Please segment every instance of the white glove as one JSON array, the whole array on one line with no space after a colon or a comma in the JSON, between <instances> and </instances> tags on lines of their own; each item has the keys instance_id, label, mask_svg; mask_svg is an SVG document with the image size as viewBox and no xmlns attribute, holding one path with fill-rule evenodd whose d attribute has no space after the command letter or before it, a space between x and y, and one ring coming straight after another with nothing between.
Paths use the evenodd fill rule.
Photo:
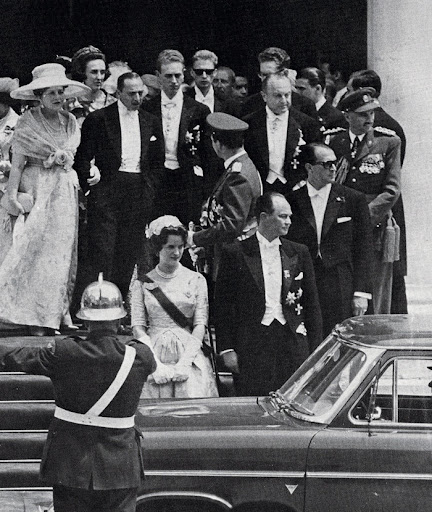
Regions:
<instances>
[{"instance_id":1,"label":"white glove","mask_svg":"<svg viewBox=\"0 0 432 512\"><path fill-rule=\"evenodd\" d=\"M191 369L191 364L184 364L180 361L175 365L173 367L173 375L172 380L175 382L181 382L186 381L189 377L189 376Z\"/></svg>"},{"instance_id":2,"label":"white glove","mask_svg":"<svg viewBox=\"0 0 432 512\"><path fill-rule=\"evenodd\" d=\"M96 184L100 181L101 175L99 170L97 166L93 165L92 165L90 169L90 178L87 179L87 183L91 186L95 185Z\"/></svg>"},{"instance_id":3,"label":"white glove","mask_svg":"<svg viewBox=\"0 0 432 512\"><path fill-rule=\"evenodd\" d=\"M152 346L150 337L146 334L143 334L137 339L141 342L149 347L152 352L157 365L156 370L148 378L153 379L156 384L164 384L168 382L173 379L174 371L172 365L169 366L161 363L159 359L154 352Z\"/></svg>"}]
</instances>

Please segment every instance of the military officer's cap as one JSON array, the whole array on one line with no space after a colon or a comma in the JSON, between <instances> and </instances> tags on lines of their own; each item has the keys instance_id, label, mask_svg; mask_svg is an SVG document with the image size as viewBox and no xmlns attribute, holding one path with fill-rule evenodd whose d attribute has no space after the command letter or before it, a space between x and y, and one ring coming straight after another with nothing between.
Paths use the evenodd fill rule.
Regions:
<instances>
[{"instance_id":1,"label":"military officer's cap","mask_svg":"<svg viewBox=\"0 0 432 512\"><path fill-rule=\"evenodd\" d=\"M233 133L246 131L250 127L247 123L231 115L224 113L220 112L216 112L208 115L206 119L208 124L213 130L225 132L229 132Z\"/></svg>"},{"instance_id":2,"label":"military officer's cap","mask_svg":"<svg viewBox=\"0 0 432 512\"><path fill-rule=\"evenodd\" d=\"M349 93L341 100L338 106L343 112L364 112L372 110L377 108L380 106L379 102L376 98L376 90L372 87L365 87Z\"/></svg>"}]
</instances>

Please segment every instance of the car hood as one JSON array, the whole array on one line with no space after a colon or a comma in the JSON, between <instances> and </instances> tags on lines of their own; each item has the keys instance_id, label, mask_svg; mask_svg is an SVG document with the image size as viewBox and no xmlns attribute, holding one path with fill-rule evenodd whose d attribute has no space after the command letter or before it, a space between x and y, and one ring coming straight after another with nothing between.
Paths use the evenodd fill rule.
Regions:
<instances>
[{"instance_id":1,"label":"car hood","mask_svg":"<svg viewBox=\"0 0 432 512\"><path fill-rule=\"evenodd\" d=\"M167 430L165 429L204 428L208 427L215 428L274 427L280 425L290 426L300 428L310 428L311 424L306 423L291 417L285 413L269 413L269 406L261 406L267 403L268 399L264 397L260 398L254 397L238 397L234 398L213 398L191 399L181 399L165 401L154 401L142 400L137 411L136 420L138 426L143 430L154 429Z\"/></svg>"}]
</instances>

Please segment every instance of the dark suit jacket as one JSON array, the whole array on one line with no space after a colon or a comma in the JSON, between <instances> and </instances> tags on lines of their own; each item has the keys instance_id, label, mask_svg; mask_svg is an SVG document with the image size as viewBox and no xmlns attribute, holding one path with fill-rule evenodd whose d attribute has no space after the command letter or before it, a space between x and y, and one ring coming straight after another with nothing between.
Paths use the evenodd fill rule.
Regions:
<instances>
[{"instance_id":1,"label":"dark suit jacket","mask_svg":"<svg viewBox=\"0 0 432 512\"><path fill-rule=\"evenodd\" d=\"M51 423L41 463L41 478L50 485L58 484L84 489L116 489L140 486L142 470L140 448L134 427L121 429L79 425L54 418ZM31 347L18 348L3 355L3 369L11 371L23 371L28 373L48 376L53 381L57 406L72 412L86 413L102 395L114 379L124 358L125 344L115 336L101 331L89 334L88 339L74 338L56 339L54 349L47 346L41 348ZM135 415L143 384L155 368L155 361L149 348L140 342L130 342L136 350L136 356L131 371L116 396L100 416L123 418Z\"/></svg>"},{"instance_id":2,"label":"dark suit jacket","mask_svg":"<svg viewBox=\"0 0 432 512\"><path fill-rule=\"evenodd\" d=\"M257 328L260 324L265 312L265 300L264 279L259 245L256 234L246 240L225 246L216 285L216 314L215 321L218 351L234 348L240 356L248 352L250 348L259 345L263 341L257 338ZM303 345L305 356L322 342L322 323L314 272L312 261L308 250L305 246L283 239L280 252L282 263L282 295L281 299L290 334L288 343ZM307 329L307 337L297 331L302 321ZM296 296L295 300L288 303L289 291ZM303 308L298 315L296 308L298 304Z\"/></svg>"},{"instance_id":3,"label":"dark suit jacket","mask_svg":"<svg viewBox=\"0 0 432 512\"><path fill-rule=\"evenodd\" d=\"M117 102L102 109L90 113L82 125L81 142L75 157L74 169L77 171L82 189L86 191L90 188L87 182L92 159L95 158L95 165L99 168L101 175L100 184L109 184L121 165L121 130ZM141 134L141 173L146 202L150 205L156 190L163 161L163 137L160 124L154 116L144 112L139 112L139 119Z\"/></svg>"},{"instance_id":4,"label":"dark suit jacket","mask_svg":"<svg viewBox=\"0 0 432 512\"><path fill-rule=\"evenodd\" d=\"M224 112L224 102L215 96L214 97L214 112ZM189 97L195 100L196 93L194 87L189 87L184 93L184 95Z\"/></svg>"},{"instance_id":5,"label":"dark suit jacket","mask_svg":"<svg viewBox=\"0 0 432 512\"><path fill-rule=\"evenodd\" d=\"M307 116L291 107L289 116L284 166L283 170L287 181L287 189L292 189L293 186L305 177L303 172L298 165L297 169L293 163L294 154L300 139L300 130L303 136L303 140L308 143L321 141L321 135L318 123L312 120ZM245 148L258 170L264 184L268 175L269 169L269 156L266 117L266 108L262 109L247 116L243 119L249 124L249 128L245 136Z\"/></svg>"},{"instance_id":6,"label":"dark suit jacket","mask_svg":"<svg viewBox=\"0 0 432 512\"><path fill-rule=\"evenodd\" d=\"M330 102L326 101L323 105L318 111L318 116L320 123L324 129L330 129L340 127L347 129L348 127L348 123L340 110L332 106Z\"/></svg>"},{"instance_id":7,"label":"dark suit jacket","mask_svg":"<svg viewBox=\"0 0 432 512\"><path fill-rule=\"evenodd\" d=\"M315 120L318 121L318 114L314 102L310 99L293 90L292 93L292 107ZM243 117L253 113L261 109L266 105L260 92L252 95L242 104L240 114Z\"/></svg>"},{"instance_id":8,"label":"dark suit jacket","mask_svg":"<svg viewBox=\"0 0 432 512\"><path fill-rule=\"evenodd\" d=\"M207 140L207 147L206 162L204 180L204 195L207 197L212 191L216 183L224 171L223 160L218 157L211 146L211 142ZM214 112L226 112L226 102L222 101L215 96L214 97ZM195 100L195 88L188 88L184 94Z\"/></svg>"},{"instance_id":9,"label":"dark suit jacket","mask_svg":"<svg viewBox=\"0 0 432 512\"><path fill-rule=\"evenodd\" d=\"M196 165L201 167L205 173L207 158L211 144L208 137L206 127L206 118L210 111L208 107L198 102L186 95L184 95L182 112L180 121L178 142L177 155L178 161L181 168L186 170L192 181L194 181L193 167ZM162 127L161 95L159 95L146 102L143 102L142 108L157 117ZM195 151L191 150L191 146L187 139L187 133L194 133L199 132L199 140L196 145L198 149Z\"/></svg>"},{"instance_id":10,"label":"dark suit jacket","mask_svg":"<svg viewBox=\"0 0 432 512\"><path fill-rule=\"evenodd\" d=\"M320 250L323 267L328 268L347 263L351 269L352 278L347 282L340 283L346 288L350 290L351 299L353 291L371 293L370 273L372 249L372 228L366 198L363 194L338 184L333 184L329 196L323 222L321 237ZM291 218L292 223L287 236L289 239L307 246L313 258L317 256L318 252L316 224L313 210L306 185L291 193L288 198L293 214Z\"/></svg>"}]
</instances>

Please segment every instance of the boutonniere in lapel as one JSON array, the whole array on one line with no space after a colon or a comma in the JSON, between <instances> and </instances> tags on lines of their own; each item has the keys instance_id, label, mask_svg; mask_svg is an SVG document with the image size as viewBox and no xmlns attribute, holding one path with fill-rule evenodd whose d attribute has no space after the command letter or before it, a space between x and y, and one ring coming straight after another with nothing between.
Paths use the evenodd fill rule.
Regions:
<instances>
[{"instance_id":1,"label":"boutonniere in lapel","mask_svg":"<svg viewBox=\"0 0 432 512\"><path fill-rule=\"evenodd\" d=\"M336 202L345 203L345 197L343 196L337 196L335 200Z\"/></svg>"},{"instance_id":2,"label":"boutonniere in lapel","mask_svg":"<svg viewBox=\"0 0 432 512\"><path fill-rule=\"evenodd\" d=\"M185 137L185 141L189 151L193 156L195 156L198 150L198 145L200 141L201 136L200 125L198 124L191 129L191 131L187 131Z\"/></svg>"},{"instance_id":3,"label":"boutonniere in lapel","mask_svg":"<svg viewBox=\"0 0 432 512\"><path fill-rule=\"evenodd\" d=\"M299 135L299 137L298 142L293 155L292 165L293 169L297 169L297 168L299 164L298 156L300 155L301 151L301 146L305 145L306 143L304 139L303 138L303 134L301 129L298 129Z\"/></svg>"}]
</instances>

